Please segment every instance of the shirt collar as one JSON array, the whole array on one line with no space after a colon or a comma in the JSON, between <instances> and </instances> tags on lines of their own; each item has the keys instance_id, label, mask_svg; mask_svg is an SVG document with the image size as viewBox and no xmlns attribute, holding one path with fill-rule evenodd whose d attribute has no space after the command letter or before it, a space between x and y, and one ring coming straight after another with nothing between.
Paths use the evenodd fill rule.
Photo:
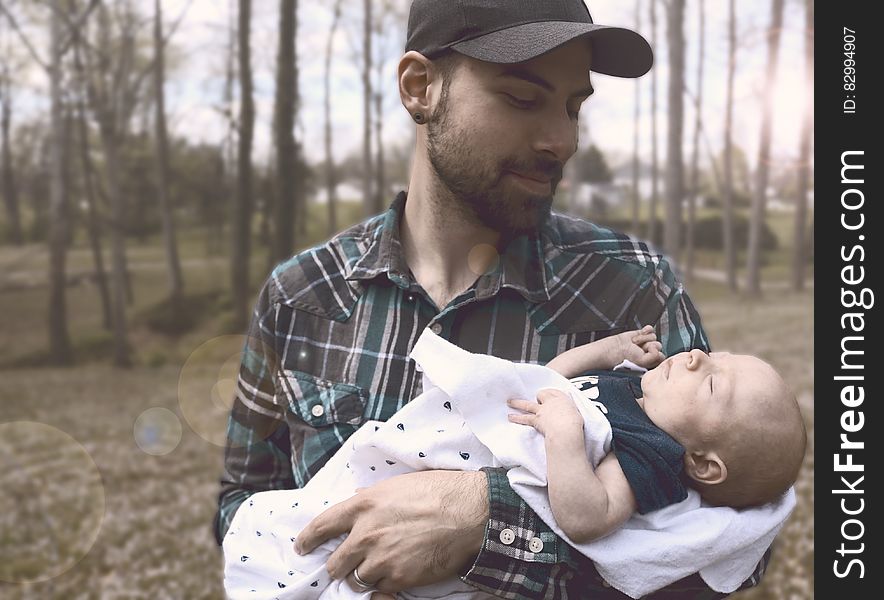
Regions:
<instances>
[{"instance_id":1,"label":"shirt collar","mask_svg":"<svg viewBox=\"0 0 884 600\"><path fill-rule=\"evenodd\" d=\"M543 250L550 222L546 222L540 234L523 235L510 240L506 245L495 268L478 279L475 286L477 298L491 297L503 287L513 288L526 299L537 304L550 299ZM363 255L353 266L346 280L369 280L386 273L388 278L401 287L408 288L413 279L404 257L400 237L401 216L408 195L403 191L396 196L386 213L378 217L378 224L371 238L371 242Z\"/></svg>"}]
</instances>

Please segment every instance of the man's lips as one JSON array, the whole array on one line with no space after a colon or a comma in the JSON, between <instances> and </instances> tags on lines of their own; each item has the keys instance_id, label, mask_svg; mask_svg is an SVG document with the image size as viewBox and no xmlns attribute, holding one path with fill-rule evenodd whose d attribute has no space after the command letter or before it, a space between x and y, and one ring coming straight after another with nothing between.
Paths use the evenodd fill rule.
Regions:
<instances>
[{"instance_id":1,"label":"man's lips","mask_svg":"<svg viewBox=\"0 0 884 600\"><path fill-rule=\"evenodd\" d=\"M537 174L533 173L529 174L513 171L508 171L519 183L535 192L543 193L547 193L550 191L551 183L551 178L542 174Z\"/></svg>"},{"instance_id":2,"label":"man's lips","mask_svg":"<svg viewBox=\"0 0 884 600\"><path fill-rule=\"evenodd\" d=\"M522 178L531 180L539 183L548 184L553 178L540 173L527 173L515 171L509 171L512 173Z\"/></svg>"}]
</instances>

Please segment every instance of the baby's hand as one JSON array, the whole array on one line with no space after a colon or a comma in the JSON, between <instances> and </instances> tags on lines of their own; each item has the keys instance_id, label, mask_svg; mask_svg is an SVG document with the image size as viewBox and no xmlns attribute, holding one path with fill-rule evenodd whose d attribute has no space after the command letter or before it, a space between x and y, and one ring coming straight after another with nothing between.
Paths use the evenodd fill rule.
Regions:
<instances>
[{"instance_id":1,"label":"baby's hand","mask_svg":"<svg viewBox=\"0 0 884 600\"><path fill-rule=\"evenodd\" d=\"M628 360L639 366L650 370L660 364L666 358L662 351L662 345L657 339L653 326L648 325L639 330L628 331L609 338L615 347L614 351L619 360L614 361L615 365L624 360Z\"/></svg>"},{"instance_id":2,"label":"baby's hand","mask_svg":"<svg viewBox=\"0 0 884 600\"><path fill-rule=\"evenodd\" d=\"M538 391L536 402L518 399L507 400L507 405L524 413L512 413L507 416L511 422L534 427L539 432L547 438L551 433L556 439L571 436L575 436L581 440L583 439L583 419L572 400L564 391L548 388Z\"/></svg>"}]
</instances>

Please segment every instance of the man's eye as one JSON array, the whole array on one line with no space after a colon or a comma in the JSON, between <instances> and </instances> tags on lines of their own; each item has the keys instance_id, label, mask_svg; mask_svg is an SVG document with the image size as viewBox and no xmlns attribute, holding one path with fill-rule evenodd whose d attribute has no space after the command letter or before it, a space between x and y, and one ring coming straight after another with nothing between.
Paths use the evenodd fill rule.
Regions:
<instances>
[{"instance_id":1,"label":"man's eye","mask_svg":"<svg viewBox=\"0 0 884 600\"><path fill-rule=\"evenodd\" d=\"M523 109L528 109L532 108L536 105L536 101L532 100L528 100L520 98L508 93L504 93L504 96L513 104L517 107Z\"/></svg>"}]
</instances>

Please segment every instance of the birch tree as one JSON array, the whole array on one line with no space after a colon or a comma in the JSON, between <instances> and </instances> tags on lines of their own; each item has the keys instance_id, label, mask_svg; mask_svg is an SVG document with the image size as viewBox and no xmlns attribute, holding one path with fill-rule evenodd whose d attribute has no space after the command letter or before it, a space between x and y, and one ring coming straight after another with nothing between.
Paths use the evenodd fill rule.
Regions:
<instances>
[{"instance_id":1,"label":"birch tree","mask_svg":"<svg viewBox=\"0 0 884 600\"><path fill-rule=\"evenodd\" d=\"M276 192L273 253L275 262L283 261L292 254L294 247L294 224L296 207L298 207L303 183L300 176L300 166L294 134L294 126L297 107L297 73L296 38L297 0L280 0L279 30L274 119L274 137L276 148Z\"/></svg>"},{"instance_id":2,"label":"birch tree","mask_svg":"<svg viewBox=\"0 0 884 600\"><path fill-rule=\"evenodd\" d=\"M657 210L659 195L659 172L657 136L657 75L658 69L651 69L651 85L650 112L652 132L651 141L651 175L652 181L647 238L653 241L656 232ZM657 43L657 19L656 8L657 0L649 0L649 7L651 30L651 44L656 54L659 50Z\"/></svg>"},{"instance_id":3,"label":"birch tree","mask_svg":"<svg viewBox=\"0 0 884 600\"><path fill-rule=\"evenodd\" d=\"M792 274L792 288L800 291L804 286L807 257L806 247L807 243L807 232L808 192L810 184L810 166L814 111L814 101L812 92L805 95L805 105L799 147L798 191L796 201ZM807 89L813 91L814 83L814 0L805 0L805 66Z\"/></svg>"},{"instance_id":4,"label":"birch tree","mask_svg":"<svg viewBox=\"0 0 884 600\"><path fill-rule=\"evenodd\" d=\"M330 238L337 230L337 189L338 179L332 151L333 143L331 99L331 76L334 39L340 22L341 14L342 0L334 0L332 21L326 45L324 69L324 120L325 169L327 196L328 226L327 232Z\"/></svg>"},{"instance_id":5,"label":"birch tree","mask_svg":"<svg viewBox=\"0 0 884 600\"><path fill-rule=\"evenodd\" d=\"M671 258L678 257L681 247L681 227L682 205L684 194L684 183L683 152L685 59L684 20L685 0L669 0L667 4L667 27L669 68L668 103L667 107L668 121L667 165L665 183L666 198L664 238L664 248Z\"/></svg>"},{"instance_id":6,"label":"birch tree","mask_svg":"<svg viewBox=\"0 0 884 600\"><path fill-rule=\"evenodd\" d=\"M724 186L722 195L723 199L722 232L725 268L725 274L728 287L731 291L736 291L738 287L736 272L736 249L734 241L734 191L733 168L733 135L732 131L734 99L734 84L737 54L736 23L737 18L735 0L729 0L728 19L728 53L726 85L723 174Z\"/></svg>"},{"instance_id":7,"label":"birch tree","mask_svg":"<svg viewBox=\"0 0 884 600\"><path fill-rule=\"evenodd\" d=\"M231 287L233 302L233 329L244 330L248 321L250 240L252 213L252 163L251 158L255 112L253 96L250 46L251 0L239 0L238 51L239 62L240 104L237 179L237 187L232 214Z\"/></svg>"},{"instance_id":8,"label":"birch tree","mask_svg":"<svg viewBox=\"0 0 884 600\"><path fill-rule=\"evenodd\" d=\"M751 211L747 255L747 292L756 297L761 294L760 270L761 264L761 237L764 220L769 176L770 151L773 128L773 101L776 84L779 50L783 19L784 0L771 0L771 23L767 32L768 46L766 77L764 90L761 129L757 167Z\"/></svg>"},{"instance_id":9,"label":"birch tree","mask_svg":"<svg viewBox=\"0 0 884 600\"><path fill-rule=\"evenodd\" d=\"M164 89L165 75L164 45L161 0L155 0L154 39L154 98L155 120L156 183L163 230L164 243L168 272L169 298L172 312L180 311L184 285L182 271L178 253L175 223L169 190L169 158Z\"/></svg>"},{"instance_id":10,"label":"birch tree","mask_svg":"<svg viewBox=\"0 0 884 600\"><path fill-rule=\"evenodd\" d=\"M641 104L641 78L636 78L634 84L634 121L633 144L632 173L632 231L635 235L639 235L639 228L640 218L639 214L640 196L639 180L640 172L639 146L640 130ZM641 9L642 5L641 0L636 0L635 13L635 23L636 31L641 31L642 24L641 15Z\"/></svg>"},{"instance_id":11,"label":"birch tree","mask_svg":"<svg viewBox=\"0 0 884 600\"><path fill-rule=\"evenodd\" d=\"M688 282L693 279L695 263L694 237L696 221L697 198L699 193L699 149L702 124L703 88L703 72L705 52L705 0L698 0L699 26L699 38L698 42L695 117L692 153L691 181L688 200L688 214L685 244L685 266Z\"/></svg>"}]
</instances>

